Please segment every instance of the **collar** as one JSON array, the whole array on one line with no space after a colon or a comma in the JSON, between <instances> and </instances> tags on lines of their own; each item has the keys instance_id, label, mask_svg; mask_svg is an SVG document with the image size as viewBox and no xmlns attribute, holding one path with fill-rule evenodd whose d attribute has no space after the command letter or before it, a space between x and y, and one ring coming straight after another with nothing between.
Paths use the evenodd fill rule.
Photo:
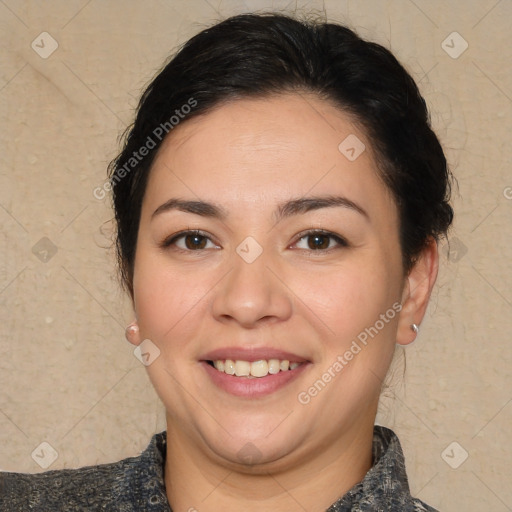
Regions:
<instances>
[{"instance_id":1,"label":"collar","mask_svg":"<svg viewBox=\"0 0 512 512\"><path fill-rule=\"evenodd\" d=\"M373 460L373 465L361 482L357 484L325 512L371 512L384 510L403 511L417 511L436 512L435 510L427 506L418 500L411 498L405 467L404 455L398 438L393 431L385 427L375 425L374 429L372 450Z\"/></svg>"}]
</instances>

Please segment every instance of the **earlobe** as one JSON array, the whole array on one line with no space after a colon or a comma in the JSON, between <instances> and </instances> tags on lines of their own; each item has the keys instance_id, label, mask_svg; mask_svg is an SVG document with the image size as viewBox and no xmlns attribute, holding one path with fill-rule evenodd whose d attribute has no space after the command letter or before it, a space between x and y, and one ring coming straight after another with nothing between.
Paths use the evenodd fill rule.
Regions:
<instances>
[{"instance_id":1,"label":"earlobe","mask_svg":"<svg viewBox=\"0 0 512 512\"><path fill-rule=\"evenodd\" d=\"M398 327L396 343L402 345L407 345L411 343L416 339L419 329L427 308L433 287L437 277L439 260L437 243L435 239L431 238L416 260L406 279L402 296L402 307Z\"/></svg>"},{"instance_id":2,"label":"earlobe","mask_svg":"<svg viewBox=\"0 0 512 512\"><path fill-rule=\"evenodd\" d=\"M128 325L125 330L125 336L127 340L128 341L132 344L136 346L140 345L141 341L139 327L136 320L135 321Z\"/></svg>"}]
</instances>

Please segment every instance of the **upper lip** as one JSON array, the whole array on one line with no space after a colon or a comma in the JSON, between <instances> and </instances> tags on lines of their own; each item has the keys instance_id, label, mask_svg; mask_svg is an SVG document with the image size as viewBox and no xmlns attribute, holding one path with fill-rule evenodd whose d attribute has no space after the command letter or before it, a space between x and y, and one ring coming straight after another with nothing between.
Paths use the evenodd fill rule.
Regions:
<instances>
[{"instance_id":1,"label":"upper lip","mask_svg":"<svg viewBox=\"0 0 512 512\"><path fill-rule=\"evenodd\" d=\"M268 347L254 348L230 347L226 347L211 351L203 355L200 359L204 361L228 360L241 360L251 362L262 360L278 359L279 360L287 360L291 362L296 362L300 363L309 361L307 359L293 353Z\"/></svg>"}]
</instances>

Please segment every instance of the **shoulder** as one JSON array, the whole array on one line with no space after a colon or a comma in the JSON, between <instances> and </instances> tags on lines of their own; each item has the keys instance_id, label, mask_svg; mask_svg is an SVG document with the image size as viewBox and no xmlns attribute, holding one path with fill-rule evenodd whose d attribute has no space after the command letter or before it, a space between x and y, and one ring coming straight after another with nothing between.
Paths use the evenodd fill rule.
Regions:
<instances>
[{"instance_id":1,"label":"shoulder","mask_svg":"<svg viewBox=\"0 0 512 512\"><path fill-rule=\"evenodd\" d=\"M116 463L73 469L56 470L38 474L6 473L0 473L0 484L2 498L0 499L1 509L15 512L25 510L46 510L63 511L72 510L87 504L92 510L96 510L95 506L105 502L110 503L115 494L115 483L125 478L129 467L126 461Z\"/></svg>"},{"instance_id":2,"label":"shoulder","mask_svg":"<svg viewBox=\"0 0 512 512\"><path fill-rule=\"evenodd\" d=\"M74 469L55 470L37 474L9 473L0 473L0 510L7 510L11 512L40 511L63 512L80 510L97 511L113 511L122 510L128 512L139 510L167 511L163 474L163 463L165 455L165 432L153 436L150 444L141 455L125 459L118 462Z\"/></svg>"}]
</instances>

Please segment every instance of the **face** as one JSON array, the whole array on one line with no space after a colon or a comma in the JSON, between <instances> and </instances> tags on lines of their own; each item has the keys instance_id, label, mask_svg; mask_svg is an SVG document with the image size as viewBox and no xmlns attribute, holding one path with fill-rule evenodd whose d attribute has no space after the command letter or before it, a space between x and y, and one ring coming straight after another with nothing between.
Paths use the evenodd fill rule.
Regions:
<instances>
[{"instance_id":1,"label":"face","mask_svg":"<svg viewBox=\"0 0 512 512\"><path fill-rule=\"evenodd\" d=\"M337 447L337 443L373 426L380 389L394 352L404 279L395 202L378 176L371 140L340 110L317 97L293 94L254 100L238 100L177 126L166 139L152 167L142 207L134 270L134 305L142 339L149 339L161 353L147 368L152 383L166 407L168 426L175 436L211 460L230 466L251 459L269 467L284 467Z\"/></svg>"}]
</instances>

